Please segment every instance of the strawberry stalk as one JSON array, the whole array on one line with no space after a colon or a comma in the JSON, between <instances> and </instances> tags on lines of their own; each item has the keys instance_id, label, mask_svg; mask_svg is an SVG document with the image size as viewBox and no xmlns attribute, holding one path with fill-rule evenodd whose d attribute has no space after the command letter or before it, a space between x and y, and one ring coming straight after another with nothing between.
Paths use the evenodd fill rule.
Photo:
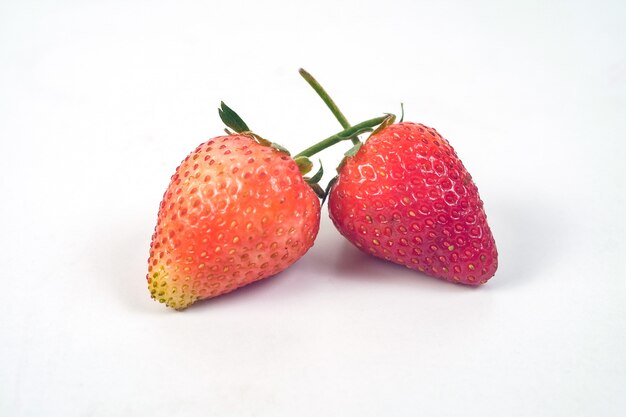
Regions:
<instances>
[{"instance_id":1,"label":"strawberry stalk","mask_svg":"<svg viewBox=\"0 0 626 417\"><path fill-rule=\"evenodd\" d=\"M302 68L300 68L299 73L307 82L324 102L333 114L344 129L352 127L346 118L340 110L334 101L325 90L313 76L308 72ZM354 145L361 143L356 135L350 138Z\"/></svg>"},{"instance_id":2,"label":"strawberry stalk","mask_svg":"<svg viewBox=\"0 0 626 417\"><path fill-rule=\"evenodd\" d=\"M371 131L376 126L387 123L391 115L387 115L367 120L354 126L349 126L347 120L348 128L317 143L311 146L293 157L302 175L309 173L314 164L307 158L341 141L358 139L355 147L360 147L361 143L356 136ZM220 118L228 128L225 129L226 133L231 134L234 132L252 137L256 141L265 146L269 146L286 153L290 155L289 151L280 145L263 138L252 131L239 115L222 101L218 110ZM320 165L320 171L311 178L305 177L308 183L312 186L318 183L323 173Z\"/></svg>"},{"instance_id":3,"label":"strawberry stalk","mask_svg":"<svg viewBox=\"0 0 626 417\"><path fill-rule=\"evenodd\" d=\"M383 116L367 120L350 127L315 144L297 154L294 158L303 157L309 157L327 148L345 140L351 140L358 135L371 130L373 128L387 121L392 115Z\"/></svg>"},{"instance_id":4,"label":"strawberry stalk","mask_svg":"<svg viewBox=\"0 0 626 417\"><path fill-rule=\"evenodd\" d=\"M344 133L352 127L343 114L339 109L336 104L320 84L312 75L302 68L300 68L299 73L316 92L327 106L344 129ZM358 136L363 133L373 131L370 129L364 129L359 131L349 138L353 142L353 147L348 150L345 154L346 157L354 156L361 147L363 143L359 140ZM376 133L395 122L395 115L388 113L381 123L372 134ZM402 115L401 122L404 117L404 111L403 104L401 104ZM338 168L342 166L345 160L342 160Z\"/></svg>"}]
</instances>

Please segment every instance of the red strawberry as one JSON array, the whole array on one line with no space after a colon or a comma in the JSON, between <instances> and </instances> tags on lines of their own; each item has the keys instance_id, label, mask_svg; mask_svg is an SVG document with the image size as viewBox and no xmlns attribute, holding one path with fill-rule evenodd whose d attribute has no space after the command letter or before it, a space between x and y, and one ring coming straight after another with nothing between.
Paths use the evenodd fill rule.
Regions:
<instances>
[{"instance_id":1,"label":"red strawberry","mask_svg":"<svg viewBox=\"0 0 626 417\"><path fill-rule=\"evenodd\" d=\"M150 251L148 285L153 298L173 308L185 308L197 300L214 297L282 271L301 257L312 245L319 229L320 205L317 196L303 178L294 160L279 150L260 144L245 134L216 137L201 145L184 160L175 173L161 203Z\"/></svg>"},{"instance_id":2,"label":"red strawberry","mask_svg":"<svg viewBox=\"0 0 626 417\"><path fill-rule=\"evenodd\" d=\"M476 185L449 143L437 131L420 124L401 123L390 125L373 134L353 156L347 157L329 194L329 208L330 216L338 230L351 242L365 252L445 280L472 285L482 284L494 275L497 268L497 250Z\"/></svg>"},{"instance_id":3,"label":"red strawberry","mask_svg":"<svg viewBox=\"0 0 626 417\"><path fill-rule=\"evenodd\" d=\"M284 270L305 254L312 245L319 229L320 207L317 195L302 176L298 164L285 152L275 148L259 137L248 132L214 138L198 146L180 165L173 176L160 205L157 224L152 238L147 279L152 298L173 308L182 309L199 300L217 296ZM231 119L228 125L239 131L249 130L236 114L224 105L220 111L228 112Z\"/></svg>"}]
</instances>

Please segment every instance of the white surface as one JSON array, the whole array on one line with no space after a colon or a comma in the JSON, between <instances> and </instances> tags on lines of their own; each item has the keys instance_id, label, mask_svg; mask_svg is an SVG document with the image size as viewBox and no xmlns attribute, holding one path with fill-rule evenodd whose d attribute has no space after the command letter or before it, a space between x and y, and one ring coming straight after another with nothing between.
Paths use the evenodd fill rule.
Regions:
<instances>
[{"instance_id":1,"label":"white surface","mask_svg":"<svg viewBox=\"0 0 626 417\"><path fill-rule=\"evenodd\" d=\"M547 416L622 416L626 407L626 269L625 265L626 107L626 7L624 2L415 2L376 2L127 2L0 2L0 256L2 260L0 319L0 416L6 416ZM148 248L160 198L176 165L199 143L222 132L216 109L221 98L238 110L254 129L295 151L338 130L338 124L296 72L302 65L320 79L354 123L406 105L407 119L432 125L450 139L478 184L500 252L500 271L486 286L475 290L440 282L360 254L341 238L325 215L316 245L298 264L278 276L178 314L150 300L145 281ZM323 155L328 170L347 144Z\"/></svg>"}]
</instances>

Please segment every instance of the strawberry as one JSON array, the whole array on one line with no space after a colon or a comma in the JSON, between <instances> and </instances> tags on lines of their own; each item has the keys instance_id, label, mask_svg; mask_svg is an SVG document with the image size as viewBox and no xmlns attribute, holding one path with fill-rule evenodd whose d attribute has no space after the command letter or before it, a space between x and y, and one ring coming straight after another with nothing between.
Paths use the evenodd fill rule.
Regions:
<instances>
[{"instance_id":1,"label":"strawberry","mask_svg":"<svg viewBox=\"0 0 626 417\"><path fill-rule=\"evenodd\" d=\"M423 125L405 122L386 126L371 136L353 156L348 156L339 170L339 176L329 192L329 214L334 224L343 236L364 252L444 280L471 285L483 284L494 275L497 267L497 250L476 185L449 142L433 129Z\"/></svg>"},{"instance_id":2,"label":"strawberry","mask_svg":"<svg viewBox=\"0 0 626 417\"><path fill-rule=\"evenodd\" d=\"M497 250L476 185L449 142L433 129L420 124L408 123L393 124L396 116L390 115L363 144L352 136L354 147L348 151L338 170L339 175L328 184L329 214L336 228L353 244L364 252L444 280L471 285L483 284L495 274L497 267ZM350 127L349 123L331 98L316 80L306 70L300 69L300 73L327 105L344 129Z\"/></svg>"},{"instance_id":3,"label":"strawberry","mask_svg":"<svg viewBox=\"0 0 626 417\"><path fill-rule=\"evenodd\" d=\"M303 178L295 161L282 151L259 144L251 136L233 134L214 138L198 146L178 167L160 205L157 223L150 250L148 285L152 297L170 307L182 309L198 300L217 296L284 270L306 253L313 243L319 229L320 205L317 196Z\"/></svg>"},{"instance_id":4,"label":"strawberry","mask_svg":"<svg viewBox=\"0 0 626 417\"><path fill-rule=\"evenodd\" d=\"M302 257L313 244L319 228L320 216L320 205L317 194L324 194L317 183L323 174L322 169L312 177L303 177L313 165L304 154L293 157L283 148L254 134L235 112L222 103L220 114L222 119L235 133L226 128L228 135L216 137L200 145L188 155L176 170L160 204L157 223L151 242L147 282L152 298L175 309L183 309L199 300L215 297L282 271ZM326 139L315 146L320 149L350 138L354 133L379 124L384 118L378 118L363 123Z\"/></svg>"},{"instance_id":5,"label":"strawberry","mask_svg":"<svg viewBox=\"0 0 626 417\"><path fill-rule=\"evenodd\" d=\"M188 155L176 170L160 204L156 228L152 238L147 279L150 293L154 299L176 309L183 309L196 301L221 295L284 270L304 255L312 245L319 229L320 205L316 194L302 176L298 164L285 152L275 148L248 131L245 124L239 130L245 133L216 137L200 145Z\"/></svg>"}]
</instances>

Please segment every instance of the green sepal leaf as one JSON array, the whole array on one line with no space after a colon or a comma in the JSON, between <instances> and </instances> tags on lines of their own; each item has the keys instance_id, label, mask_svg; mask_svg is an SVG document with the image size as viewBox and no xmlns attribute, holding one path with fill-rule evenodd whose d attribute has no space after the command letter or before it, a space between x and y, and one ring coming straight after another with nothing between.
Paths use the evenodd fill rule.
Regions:
<instances>
[{"instance_id":1,"label":"green sepal leaf","mask_svg":"<svg viewBox=\"0 0 626 417\"><path fill-rule=\"evenodd\" d=\"M274 142L271 142L269 146L282 152L286 153L287 155L291 155L289 151L284 147Z\"/></svg>"},{"instance_id":2,"label":"green sepal leaf","mask_svg":"<svg viewBox=\"0 0 626 417\"><path fill-rule=\"evenodd\" d=\"M299 156L294 159L302 175L304 175L311 171L313 164L308 157L304 156Z\"/></svg>"},{"instance_id":3,"label":"green sepal leaf","mask_svg":"<svg viewBox=\"0 0 626 417\"><path fill-rule=\"evenodd\" d=\"M252 138L260 144L264 146L272 147L272 142L252 132L242 132L242 134L246 135Z\"/></svg>"},{"instance_id":4,"label":"green sepal leaf","mask_svg":"<svg viewBox=\"0 0 626 417\"><path fill-rule=\"evenodd\" d=\"M370 136L378 133L388 126L394 123L396 118L395 114L387 113L387 116L379 126L372 132Z\"/></svg>"},{"instance_id":5,"label":"green sepal leaf","mask_svg":"<svg viewBox=\"0 0 626 417\"><path fill-rule=\"evenodd\" d=\"M314 184L309 183L308 185L309 185L320 199L325 199L325 192L323 188L317 183L312 183Z\"/></svg>"},{"instance_id":6,"label":"green sepal leaf","mask_svg":"<svg viewBox=\"0 0 626 417\"><path fill-rule=\"evenodd\" d=\"M320 167L318 171L311 177L309 178L305 178L305 181L310 184L316 184L320 181L322 177L324 172L322 164L320 159L319 164L320 162Z\"/></svg>"},{"instance_id":7,"label":"green sepal leaf","mask_svg":"<svg viewBox=\"0 0 626 417\"><path fill-rule=\"evenodd\" d=\"M347 151L344 154L344 156L338 165L336 169L337 172L339 173L341 169L345 164L348 159L349 158L353 157L361 148L363 146L363 142L359 142L352 147Z\"/></svg>"},{"instance_id":8,"label":"green sepal leaf","mask_svg":"<svg viewBox=\"0 0 626 417\"><path fill-rule=\"evenodd\" d=\"M347 156L344 156L336 168L337 173L340 173L341 168L344 166L348 158Z\"/></svg>"},{"instance_id":9,"label":"green sepal leaf","mask_svg":"<svg viewBox=\"0 0 626 417\"><path fill-rule=\"evenodd\" d=\"M321 206L324 204L333 185L337 182L339 177L337 176L336 176L332 178L327 185L326 189L324 191L324 195L322 199Z\"/></svg>"},{"instance_id":10,"label":"green sepal leaf","mask_svg":"<svg viewBox=\"0 0 626 417\"><path fill-rule=\"evenodd\" d=\"M239 134L247 136L253 139L258 143L264 146L270 147L278 150L285 153L290 156L291 154L290 153L287 149L282 146L278 144L265 139L257 134L252 132L246 131L247 132L242 132Z\"/></svg>"},{"instance_id":11,"label":"green sepal leaf","mask_svg":"<svg viewBox=\"0 0 626 417\"><path fill-rule=\"evenodd\" d=\"M219 115L224 124L236 132L239 133L250 131L249 127L247 125L236 112L229 107L222 101L219 109L218 110Z\"/></svg>"},{"instance_id":12,"label":"green sepal leaf","mask_svg":"<svg viewBox=\"0 0 626 417\"><path fill-rule=\"evenodd\" d=\"M274 148L289 155L291 155L287 149L276 143L270 141L252 132L248 126L235 111L230 108L222 101L219 109L218 110L221 120L225 123L228 128L225 129L225 132L230 135L234 132L248 136L252 138L257 142L262 145Z\"/></svg>"},{"instance_id":13,"label":"green sepal leaf","mask_svg":"<svg viewBox=\"0 0 626 417\"><path fill-rule=\"evenodd\" d=\"M360 142L356 144L355 145L343 154L347 157L351 157L355 155L359 150L362 146L363 144L364 143Z\"/></svg>"}]
</instances>

